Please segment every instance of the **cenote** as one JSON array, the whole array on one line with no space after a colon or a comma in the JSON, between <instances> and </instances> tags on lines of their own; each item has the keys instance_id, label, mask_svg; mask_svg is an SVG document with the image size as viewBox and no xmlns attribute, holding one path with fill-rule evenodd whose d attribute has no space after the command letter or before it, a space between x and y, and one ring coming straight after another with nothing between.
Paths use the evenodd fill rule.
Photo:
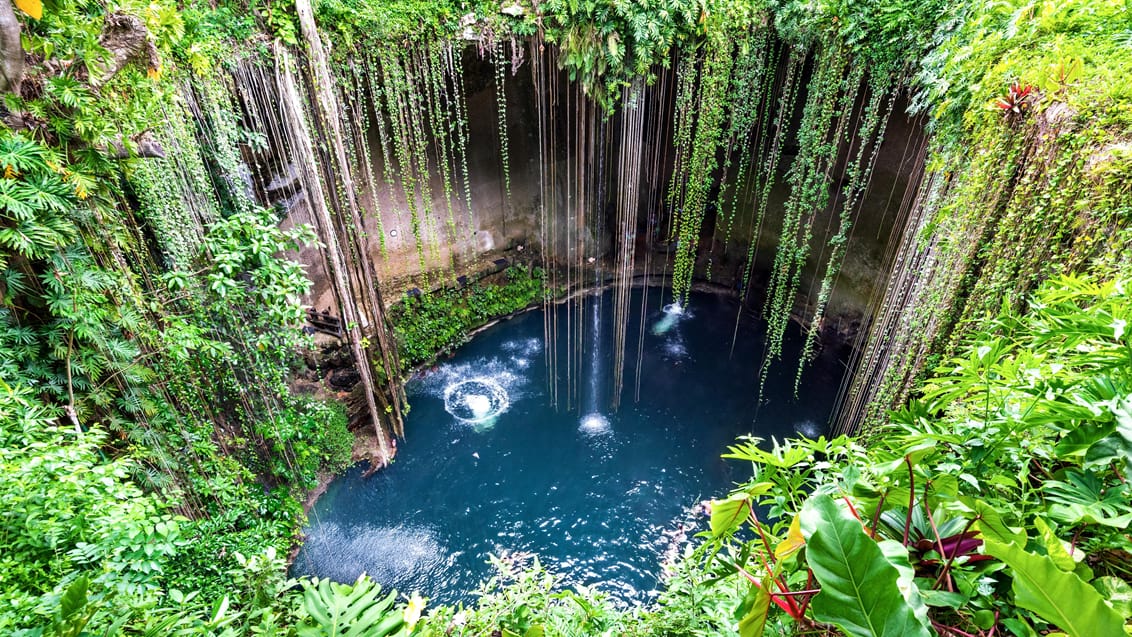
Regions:
<instances>
[{"instance_id":1,"label":"cenote","mask_svg":"<svg viewBox=\"0 0 1132 637\"><path fill-rule=\"evenodd\" d=\"M542 311L531 311L486 329L450 358L414 376L407 386L412 407L406 422L409 433L392 465L368 479L359 464L334 481L312 509L307 537L291 571L350 583L364 572L386 587L420 592L438 603L469 601L478 584L492 575L489 554L532 553L572 584L594 585L624 601L647 601L659 588L663 561L703 518L695 506L750 477L749 466L719 457L738 436L750 434L766 439L800 435L815 437L825 432L844 365L835 352L825 351L804 376L798 399L794 398L794 365L784 363L772 372L759 401L757 364L764 352L761 324L744 314L733 351L731 341L738 309L735 300L709 293L693 293L687 310L679 313L660 290L649 290L644 319L643 347L637 360L642 291L635 290L629 326L624 393L619 411L610 410L612 294L586 296L580 313L586 320L579 354L576 401L566 409L566 337L559 344L560 406L550 406L544 351ZM803 339L794 325L784 351L787 358L798 353ZM640 402L633 402L638 368L640 372ZM568 304L555 309L564 325Z\"/></svg>"}]
</instances>

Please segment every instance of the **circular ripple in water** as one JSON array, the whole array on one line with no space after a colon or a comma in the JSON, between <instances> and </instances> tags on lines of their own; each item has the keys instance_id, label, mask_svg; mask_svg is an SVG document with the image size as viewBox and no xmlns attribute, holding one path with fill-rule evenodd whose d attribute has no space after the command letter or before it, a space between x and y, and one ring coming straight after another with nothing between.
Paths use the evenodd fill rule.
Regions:
<instances>
[{"instance_id":1,"label":"circular ripple in water","mask_svg":"<svg viewBox=\"0 0 1132 637\"><path fill-rule=\"evenodd\" d=\"M444 389L444 403L446 411L459 420L470 423L482 423L504 412L510 406L507 391L493 380L488 378L474 378L450 385Z\"/></svg>"}]
</instances>

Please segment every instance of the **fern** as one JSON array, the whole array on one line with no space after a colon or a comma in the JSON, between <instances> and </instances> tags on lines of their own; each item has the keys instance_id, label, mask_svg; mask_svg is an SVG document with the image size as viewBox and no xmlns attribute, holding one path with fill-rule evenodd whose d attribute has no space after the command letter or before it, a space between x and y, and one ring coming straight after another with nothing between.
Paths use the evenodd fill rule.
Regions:
<instances>
[{"instance_id":1,"label":"fern","mask_svg":"<svg viewBox=\"0 0 1132 637\"><path fill-rule=\"evenodd\" d=\"M297 628L299 637L383 637L396 633L404 623L403 612L393 607L396 591L379 599L381 587L363 574L352 586L332 582L326 579L315 579L311 582L303 581L304 594L303 607L309 616L306 622Z\"/></svg>"}]
</instances>

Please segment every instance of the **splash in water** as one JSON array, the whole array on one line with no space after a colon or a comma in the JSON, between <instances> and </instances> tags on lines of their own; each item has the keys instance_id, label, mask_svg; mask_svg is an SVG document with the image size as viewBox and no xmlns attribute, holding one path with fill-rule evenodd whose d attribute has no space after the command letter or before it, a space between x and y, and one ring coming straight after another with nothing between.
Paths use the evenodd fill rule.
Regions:
<instances>
[{"instance_id":1,"label":"splash in water","mask_svg":"<svg viewBox=\"0 0 1132 637\"><path fill-rule=\"evenodd\" d=\"M687 316L685 308L679 302L674 302L663 307L663 315L660 320L655 323L652 329L653 335L664 335L680 322L681 319Z\"/></svg>"},{"instance_id":2,"label":"splash in water","mask_svg":"<svg viewBox=\"0 0 1132 637\"><path fill-rule=\"evenodd\" d=\"M491 378L481 377L466 380L449 385L444 391L445 410L461 422L490 426L496 417L505 412L510 405L507 391L497 382Z\"/></svg>"},{"instance_id":3,"label":"splash in water","mask_svg":"<svg viewBox=\"0 0 1132 637\"><path fill-rule=\"evenodd\" d=\"M579 427L581 431L591 434L602 434L610 431L610 422L606 417L599 413L592 413L585 416L581 419Z\"/></svg>"},{"instance_id":4,"label":"splash in water","mask_svg":"<svg viewBox=\"0 0 1132 637\"><path fill-rule=\"evenodd\" d=\"M824 428L812 420L807 419L794 424L793 428L795 432L806 438L812 439L816 439L823 434L823 430Z\"/></svg>"}]
</instances>

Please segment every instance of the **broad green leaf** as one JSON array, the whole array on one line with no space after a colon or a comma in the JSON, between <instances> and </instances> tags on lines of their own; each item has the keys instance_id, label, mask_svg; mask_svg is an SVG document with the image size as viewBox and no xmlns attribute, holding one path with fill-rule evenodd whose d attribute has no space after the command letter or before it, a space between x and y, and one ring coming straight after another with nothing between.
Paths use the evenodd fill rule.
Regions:
<instances>
[{"instance_id":1,"label":"broad green leaf","mask_svg":"<svg viewBox=\"0 0 1132 637\"><path fill-rule=\"evenodd\" d=\"M1125 528L1132 520L1132 505L1128 503L1129 495L1123 484L1106 484L1100 475L1089 470L1081 471L1070 469L1065 472L1065 481L1048 481L1044 483L1043 488L1049 500L1054 502L1049 511L1053 518L1071 525L1095 523L1118 528Z\"/></svg>"},{"instance_id":2,"label":"broad green leaf","mask_svg":"<svg viewBox=\"0 0 1132 637\"><path fill-rule=\"evenodd\" d=\"M965 497L962 501L978 518L975 525L984 539L992 539L1005 543L1011 543L1024 540L1024 534L1007 526L1004 522L998 510L983 500L969 500Z\"/></svg>"},{"instance_id":3,"label":"broad green leaf","mask_svg":"<svg viewBox=\"0 0 1132 637\"><path fill-rule=\"evenodd\" d=\"M68 620L78 613L83 610L87 603L87 599L88 581L86 577L79 577L67 588L60 601L60 615L64 620Z\"/></svg>"},{"instance_id":4,"label":"broad green leaf","mask_svg":"<svg viewBox=\"0 0 1132 637\"><path fill-rule=\"evenodd\" d=\"M1093 586L1116 612L1123 617L1132 617L1132 585L1114 576L1103 576L1092 582Z\"/></svg>"},{"instance_id":5,"label":"broad green leaf","mask_svg":"<svg viewBox=\"0 0 1132 637\"><path fill-rule=\"evenodd\" d=\"M300 637L382 637L392 634L404 624L404 614L393 607L396 592L392 592L386 597L378 599L381 588L363 575L352 586L334 583L325 579L302 583L304 590L303 607L310 619L296 629Z\"/></svg>"},{"instance_id":6,"label":"broad green leaf","mask_svg":"<svg viewBox=\"0 0 1132 637\"><path fill-rule=\"evenodd\" d=\"M767 589L767 585L773 585L766 580L770 578L764 578L762 586L757 586L752 583L752 588L756 589L754 601L752 606L739 622L739 631L740 637L762 637L766 627L771 601L771 597Z\"/></svg>"},{"instance_id":7,"label":"broad green leaf","mask_svg":"<svg viewBox=\"0 0 1132 637\"><path fill-rule=\"evenodd\" d=\"M931 636L924 617L919 616L906 595L919 599L918 592L910 581L911 590L901 591L902 572L886 556L881 547L866 534L861 524L846 507L827 495L819 494L808 498L800 514L802 532L807 544L807 560L822 589L813 601L814 614L818 620L836 625L847 634L862 637Z\"/></svg>"},{"instance_id":8,"label":"broad green leaf","mask_svg":"<svg viewBox=\"0 0 1132 637\"><path fill-rule=\"evenodd\" d=\"M915 571L911 564L907 548L900 542L893 540L882 540L878 545L885 557L898 571L897 587L921 624L928 627L929 623L927 607L919 593L919 589L915 582Z\"/></svg>"},{"instance_id":9,"label":"broad green leaf","mask_svg":"<svg viewBox=\"0 0 1132 637\"><path fill-rule=\"evenodd\" d=\"M1075 637L1124 637L1123 620L1113 609L1106 605L1098 592L1074 573L1062 571L1049 557L1031 554L1014 544L1005 544L988 538L984 544L986 552L1010 566L1016 605L1031 611Z\"/></svg>"},{"instance_id":10,"label":"broad green leaf","mask_svg":"<svg viewBox=\"0 0 1132 637\"><path fill-rule=\"evenodd\" d=\"M1112 434L1116 426L1110 423L1101 425L1082 423L1067 433L1057 444L1054 448L1055 453L1061 457L1072 455L1083 454L1094 445Z\"/></svg>"},{"instance_id":11,"label":"broad green leaf","mask_svg":"<svg viewBox=\"0 0 1132 637\"><path fill-rule=\"evenodd\" d=\"M939 607L955 609L959 608L968 601L968 597L961 593L930 589L922 589L920 592L925 604L932 607Z\"/></svg>"},{"instance_id":12,"label":"broad green leaf","mask_svg":"<svg viewBox=\"0 0 1132 637\"><path fill-rule=\"evenodd\" d=\"M1067 550L1066 545L1053 531L1045 520L1040 517L1035 517L1034 523L1047 555L1056 566L1065 572L1072 572L1077 568L1077 563ZM1085 553L1078 551L1079 556L1083 559Z\"/></svg>"},{"instance_id":13,"label":"broad green leaf","mask_svg":"<svg viewBox=\"0 0 1132 637\"><path fill-rule=\"evenodd\" d=\"M746 493L736 493L724 500L713 500L711 509L710 526L711 532L714 537L720 537L737 529L751 512L750 496Z\"/></svg>"}]
</instances>

